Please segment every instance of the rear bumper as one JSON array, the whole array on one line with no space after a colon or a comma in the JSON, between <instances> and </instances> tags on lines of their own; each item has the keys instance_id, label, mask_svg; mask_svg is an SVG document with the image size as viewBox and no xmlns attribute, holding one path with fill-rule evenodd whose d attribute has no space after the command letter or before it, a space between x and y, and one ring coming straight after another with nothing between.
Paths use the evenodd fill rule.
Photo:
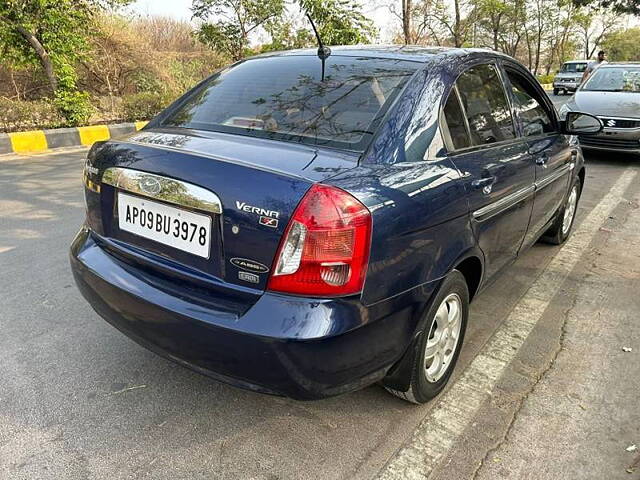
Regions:
<instances>
[{"instance_id":1,"label":"rear bumper","mask_svg":"<svg viewBox=\"0 0 640 480\"><path fill-rule=\"evenodd\" d=\"M82 229L72 244L70 258L74 278L83 296L104 319L141 345L167 358L221 381L252 390L300 399L318 399L358 389L380 380L402 356L413 338L419 315L433 289L424 286L414 292L367 308L356 299L308 299L266 293L239 315L187 301L183 295L172 295L147 282L127 265L115 258L98 245L88 230Z\"/></svg>"}]
</instances>

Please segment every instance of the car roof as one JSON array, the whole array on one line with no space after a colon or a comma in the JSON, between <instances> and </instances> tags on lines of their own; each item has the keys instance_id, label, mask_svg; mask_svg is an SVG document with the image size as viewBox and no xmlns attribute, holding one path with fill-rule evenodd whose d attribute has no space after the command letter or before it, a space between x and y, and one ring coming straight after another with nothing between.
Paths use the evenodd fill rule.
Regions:
<instances>
[{"instance_id":1,"label":"car roof","mask_svg":"<svg viewBox=\"0 0 640 480\"><path fill-rule=\"evenodd\" d=\"M571 60L569 61L565 61L564 64L571 63L587 63L592 61L594 60Z\"/></svg>"},{"instance_id":2,"label":"car roof","mask_svg":"<svg viewBox=\"0 0 640 480\"><path fill-rule=\"evenodd\" d=\"M602 64L600 68L609 67L621 67L636 66L640 66L640 62L636 61L629 61L627 62L610 62L603 64Z\"/></svg>"},{"instance_id":3,"label":"car roof","mask_svg":"<svg viewBox=\"0 0 640 480\"><path fill-rule=\"evenodd\" d=\"M479 56L511 58L504 54L489 49L471 48L436 47L409 45L359 45L355 46L330 46L332 56L341 56L375 58L395 59L425 63L437 58L447 57L456 58L462 58L470 56ZM282 56L309 56L317 54L317 48L302 49L273 52L267 52L256 57Z\"/></svg>"}]
</instances>

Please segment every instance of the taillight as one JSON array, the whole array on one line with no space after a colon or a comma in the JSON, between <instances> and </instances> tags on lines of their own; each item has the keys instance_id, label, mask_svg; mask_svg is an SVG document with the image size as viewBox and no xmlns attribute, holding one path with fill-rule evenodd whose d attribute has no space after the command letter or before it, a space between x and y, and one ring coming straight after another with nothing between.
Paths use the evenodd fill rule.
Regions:
<instances>
[{"instance_id":1,"label":"taillight","mask_svg":"<svg viewBox=\"0 0 640 480\"><path fill-rule=\"evenodd\" d=\"M334 296L358 293L362 290L368 262L371 234L371 215L367 208L351 195L341 189L316 183L306 194L294 212L281 242L267 287L270 290L295 294L315 296Z\"/></svg>"}]
</instances>

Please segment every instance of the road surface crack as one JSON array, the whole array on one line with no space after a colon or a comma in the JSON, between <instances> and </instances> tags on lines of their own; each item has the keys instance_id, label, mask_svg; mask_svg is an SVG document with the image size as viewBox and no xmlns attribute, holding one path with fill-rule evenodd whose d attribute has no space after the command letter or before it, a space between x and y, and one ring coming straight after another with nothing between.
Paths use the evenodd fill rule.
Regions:
<instances>
[{"instance_id":1,"label":"road surface crack","mask_svg":"<svg viewBox=\"0 0 640 480\"><path fill-rule=\"evenodd\" d=\"M560 353L564 348L565 340L567 333L567 325L570 314L575 308L577 304L577 296L574 296L571 304L563 313L563 317L557 346L552 353L550 359L546 364L541 372L536 375L534 381L520 398L509 420L509 422L503 436L498 440L494 444L491 448L487 450L484 456L475 469L471 477L472 480L476 480L479 476L480 472L492 454L498 450L509 441L511 432L520 413L530 395L534 392L539 384L553 368Z\"/></svg>"}]
</instances>

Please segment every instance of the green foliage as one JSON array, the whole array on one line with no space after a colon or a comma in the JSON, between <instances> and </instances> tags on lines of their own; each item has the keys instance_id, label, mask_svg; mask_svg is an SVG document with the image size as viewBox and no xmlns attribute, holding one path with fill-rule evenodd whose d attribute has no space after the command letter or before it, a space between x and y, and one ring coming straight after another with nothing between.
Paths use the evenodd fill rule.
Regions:
<instances>
[{"instance_id":1,"label":"green foliage","mask_svg":"<svg viewBox=\"0 0 640 480\"><path fill-rule=\"evenodd\" d=\"M356 0L299 0L302 9L311 15L315 22L323 42L327 45L345 45L372 42L376 34L376 30L372 21L363 14L360 3Z\"/></svg>"},{"instance_id":2,"label":"green foliage","mask_svg":"<svg viewBox=\"0 0 640 480\"><path fill-rule=\"evenodd\" d=\"M224 53L234 60L238 60L244 57L248 48L248 40L239 27L229 22L219 21L213 24L207 23L202 24L196 35L199 41L207 45Z\"/></svg>"},{"instance_id":3,"label":"green foliage","mask_svg":"<svg viewBox=\"0 0 640 480\"><path fill-rule=\"evenodd\" d=\"M0 96L0 131L6 132L59 127L65 125L65 119L61 117L55 106L51 102L46 100L29 101L11 100Z\"/></svg>"},{"instance_id":4,"label":"green foliage","mask_svg":"<svg viewBox=\"0 0 640 480\"><path fill-rule=\"evenodd\" d=\"M167 93L157 92L143 92L127 96L123 100L123 109L124 119L129 121L146 120L150 119L156 115L174 100L175 96Z\"/></svg>"},{"instance_id":5,"label":"green foliage","mask_svg":"<svg viewBox=\"0 0 640 480\"><path fill-rule=\"evenodd\" d=\"M55 92L54 104L58 111L66 120L66 126L78 126L88 124L91 117L95 110L92 104L88 93L75 90L69 90L60 88Z\"/></svg>"},{"instance_id":6,"label":"green foliage","mask_svg":"<svg viewBox=\"0 0 640 480\"><path fill-rule=\"evenodd\" d=\"M5 48L4 56L8 60L22 65L27 64L36 64L40 61L33 47L25 37L24 31L33 35L52 58L53 62L64 63L70 63L79 57L86 48L86 37L91 15L90 2L82 0L3 0L0 4L0 22L3 26L0 30L0 38Z\"/></svg>"},{"instance_id":7,"label":"green foliage","mask_svg":"<svg viewBox=\"0 0 640 480\"><path fill-rule=\"evenodd\" d=\"M608 54L610 61L640 61L640 27L637 27L629 29L615 32L605 35L600 45Z\"/></svg>"},{"instance_id":8,"label":"green foliage","mask_svg":"<svg viewBox=\"0 0 640 480\"><path fill-rule=\"evenodd\" d=\"M537 78L540 84L549 84L553 83L553 80L555 76L555 74L544 74L542 75L538 75Z\"/></svg>"},{"instance_id":9,"label":"green foliage","mask_svg":"<svg viewBox=\"0 0 640 480\"><path fill-rule=\"evenodd\" d=\"M222 65L217 59L211 55L202 55L191 59L180 57L168 60L168 73L171 79L170 83L171 87L167 89L169 93L173 92L177 95L185 92L193 87Z\"/></svg>"},{"instance_id":10,"label":"green foliage","mask_svg":"<svg viewBox=\"0 0 640 480\"><path fill-rule=\"evenodd\" d=\"M284 13L284 0L194 0L192 9L194 17L201 19L203 23L197 33L198 40L225 53L235 60L241 59L246 53L249 43L248 37L250 33L270 20L275 20L282 17Z\"/></svg>"},{"instance_id":11,"label":"green foliage","mask_svg":"<svg viewBox=\"0 0 640 480\"><path fill-rule=\"evenodd\" d=\"M577 6L594 6L612 10L620 14L628 14L640 16L640 0L573 0L573 3Z\"/></svg>"},{"instance_id":12,"label":"green foliage","mask_svg":"<svg viewBox=\"0 0 640 480\"><path fill-rule=\"evenodd\" d=\"M271 38L271 42L261 45L260 52L277 51L302 48L309 47L315 45L316 40L312 32L306 28L296 28L292 22L288 21L270 21L265 24L265 29L269 34Z\"/></svg>"},{"instance_id":13,"label":"green foliage","mask_svg":"<svg viewBox=\"0 0 640 480\"><path fill-rule=\"evenodd\" d=\"M126 4L129 0L1 0L0 5L0 42L3 46L4 58L16 65L23 66L40 64L43 68L54 96L54 104L59 108L59 112L73 125L86 122L91 114L91 109L87 94L76 90L77 76L75 69L77 62L83 58L88 48L88 39L94 32L94 15L103 8L116 5Z\"/></svg>"}]
</instances>

